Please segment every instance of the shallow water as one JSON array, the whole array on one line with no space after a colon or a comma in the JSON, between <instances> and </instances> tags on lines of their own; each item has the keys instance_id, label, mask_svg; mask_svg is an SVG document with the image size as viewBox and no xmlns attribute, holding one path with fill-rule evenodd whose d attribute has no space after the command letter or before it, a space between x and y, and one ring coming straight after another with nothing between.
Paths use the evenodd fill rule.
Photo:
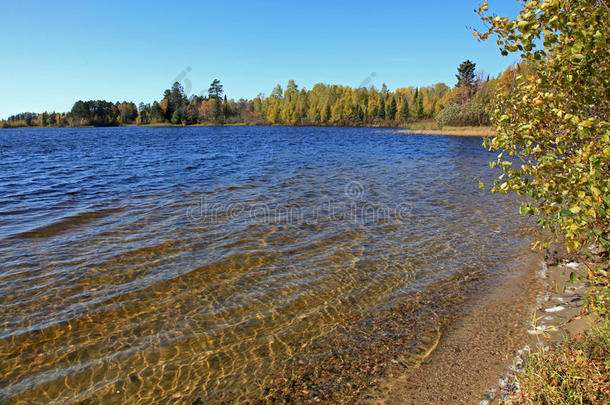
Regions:
<instances>
[{"instance_id":1,"label":"shallow water","mask_svg":"<svg viewBox=\"0 0 610 405\"><path fill-rule=\"evenodd\" d=\"M473 274L500 277L521 257L529 242L515 201L476 189L474 178L490 179L488 161L494 158L473 138L397 134L370 129L324 128L207 127L197 128L24 129L0 131L0 403L165 403L200 398L206 403L260 397L275 375L295 362L315 362L337 352L362 346L348 335L364 319L372 319L420 291L443 287L437 295L450 294L452 276ZM425 304L412 304L414 319L428 309ZM414 326L410 332L414 338L428 333ZM373 333L387 338L389 332L380 328Z\"/></svg>"}]
</instances>

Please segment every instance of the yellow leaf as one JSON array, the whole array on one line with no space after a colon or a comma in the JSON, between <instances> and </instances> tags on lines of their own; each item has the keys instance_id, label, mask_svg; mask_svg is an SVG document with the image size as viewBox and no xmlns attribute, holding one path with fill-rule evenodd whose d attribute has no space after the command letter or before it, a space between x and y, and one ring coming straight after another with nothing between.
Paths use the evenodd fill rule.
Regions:
<instances>
[{"instance_id":1,"label":"yellow leaf","mask_svg":"<svg viewBox=\"0 0 610 405\"><path fill-rule=\"evenodd\" d=\"M577 214L581 211L581 208L578 206L573 206L570 210L572 213Z\"/></svg>"}]
</instances>

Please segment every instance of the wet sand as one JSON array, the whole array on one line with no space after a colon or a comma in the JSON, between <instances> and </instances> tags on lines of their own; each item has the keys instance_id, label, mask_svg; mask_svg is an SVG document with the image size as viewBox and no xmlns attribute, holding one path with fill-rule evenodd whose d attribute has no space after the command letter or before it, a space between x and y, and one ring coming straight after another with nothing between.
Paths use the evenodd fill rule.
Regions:
<instances>
[{"instance_id":1,"label":"wet sand","mask_svg":"<svg viewBox=\"0 0 610 405\"><path fill-rule=\"evenodd\" d=\"M504 280L495 288L477 299L469 311L455 321L441 338L437 347L420 365L399 376L391 377L384 382L378 392L370 395L369 403L400 404L466 404L479 403L489 386L497 385L498 378L505 374L514 357L515 353L527 343L528 316L536 302L536 296L542 284L536 273L542 258L530 263L518 271L510 278Z\"/></svg>"},{"instance_id":2,"label":"wet sand","mask_svg":"<svg viewBox=\"0 0 610 405\"><path fill-rule=\"evenodd\" d=\"M514 380L515 371L522 369L524 353L531 348L549 345L581 334L595 323L594 317L581 315L587 286L584 282L569 283L570 272L582 267L572 262L548 266L541 259L537 264L524 268L512 278L505 280L493 290L479 299L470 312L456 320L443 335L434 351L419 365L400 375L389 376L374 393L367 395L369 404L487 404L500 403L499 398L507 399L515 392L510 383Z\"/></svg>"}]
</instances>

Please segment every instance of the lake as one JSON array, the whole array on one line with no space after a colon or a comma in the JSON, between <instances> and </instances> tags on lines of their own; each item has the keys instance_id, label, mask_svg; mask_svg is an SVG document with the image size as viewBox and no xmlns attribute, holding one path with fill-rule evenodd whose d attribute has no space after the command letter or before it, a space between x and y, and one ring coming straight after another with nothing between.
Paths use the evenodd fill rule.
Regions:
<instances>
[{"instance_id":1,"label":"lake","mask_svg":"<svg viewBox=\"0 0 610 405\"><path fill-rule=\"evenodd\" d=\"M55 404L82 403L215 403L267 398L299 400L348 398L355 386L369 387L372 376L383 376L386 360L418 351L454 314L467 310L469 299L511 273L529 247L526 219L518 217L518 202L508 196L495 196L478 188L474 179L491 180L488 162L495 157L481 146L481 138L411 135L367 128L209 127L165 128L122 127L0 130L0 403Z\"/></svg>"}]
</instances>

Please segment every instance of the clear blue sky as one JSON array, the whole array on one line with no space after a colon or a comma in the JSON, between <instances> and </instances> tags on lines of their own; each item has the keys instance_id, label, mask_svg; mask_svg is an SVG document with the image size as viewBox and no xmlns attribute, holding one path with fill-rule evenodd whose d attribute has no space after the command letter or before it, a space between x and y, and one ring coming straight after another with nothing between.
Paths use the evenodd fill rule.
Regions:
<instances>
[{"instance_id":1,"label":"clear blue sky","mask_svg":"<svg viewBox=\"0 0 610 405\"><path fill-rule=\"evenodd\" d=\"M455 85L455 69L465 58L474 61L479 69L495 76L516 60L514 56L501 57L494 42L478 43L466 26L482 27L474 11L480 0L414 1L236 1L142 1L136 0L108 1L47 1L1 0L0 44L3 57L0 66L0 119L22 111L68 111L76 100L101 99L112 101L153 102L189 67L184 84L193 94L206 90L214 78L221 79L229 98L252 98L260 92L269 94L275 84L294 79L300 87L310 88L317 82L358 86L373 72L377 75L369 82L379 88L384 81L390 88L430 85L439 82ZM500 15L515 16L519 8L515 0L491 0L490 9Z\"/></svg>"}]
</instances>

